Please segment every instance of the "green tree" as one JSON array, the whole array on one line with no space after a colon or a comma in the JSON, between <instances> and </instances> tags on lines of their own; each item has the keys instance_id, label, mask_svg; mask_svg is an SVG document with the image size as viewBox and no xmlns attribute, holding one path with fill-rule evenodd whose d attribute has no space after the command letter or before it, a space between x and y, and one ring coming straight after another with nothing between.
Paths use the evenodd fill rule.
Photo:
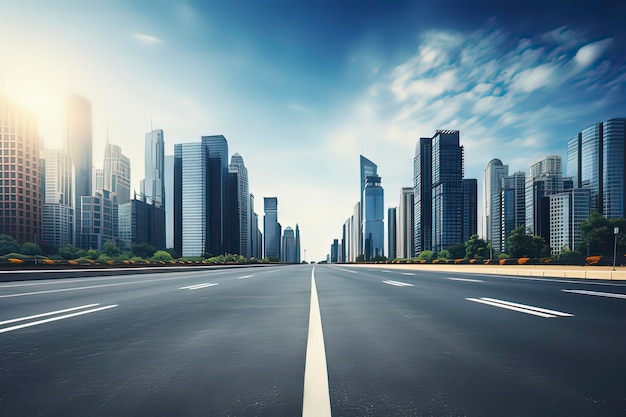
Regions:
<instances>
[{"instance_id":1,"label":"green tree","mask_svg":"<svg viewBox=\"0 0 626 417\"><path fill-rule=\"evenodd\" d=\"M92 260L97 260L100 255L100 252L96 250L92 249L91 249L87 251L85 255L85 258Z\"/></svg>"},{"instance_id":2,"label":"green tree","mask_svg":"<svg viewBox=\"0 0 626 417\"><path fill-rule=\"evenodd\" d=\"M361 262L365 262L365 255L363 254L361 254L357 256L356 261L357 263Z\"/></svg>"},{"instance_id":3,"label":"green tree","mask_svg":"<svg viewBox=\"0 0 626 417\"><path fill-rule=\"evenodd\" d=\"M86 256L86 251L78 248L70 244L65 245L59 248L58 253L63 259L67 260L71 260L80 258Z\"/></svg>"},{"instance_id":4,"label":"green tree","mask_svg":"<svg viewBox=\"0 0 626 417\"><path fill-rule=\"evenodd\" d=\"M435 259L436 259L436 255L433 251L425 250L427 251L422 251L417 257L418 260L422 260L431 261Z\"/></svg>"},{"instance_id":5,"label":"green tree","mask_svg":"<svg viewBox=\"0 0 626 417\"><path fill-rule=\"evenodd\" d=\"M165 262L169 261L173 259L171 255L171 254L166 251L162 250L157 250L154 254L150 260L152 261L159 262L161 261Z\"/></svg>"},{"instance_id":6,"label":"green tree","mask_svg":"<svg viewBox=\"0 0 626 417\"><path fill-rule=\"evenodd\" d=\"M25 242L22 246L20 252L25 255L41 255L42 251L38 245L32 242Z\"/></svg>"},{"instance_id":7,"label":"green tree","mask_svg":"<svg viewBox=\"0 0 626 417\"><path fill-rule=\"evenodd\" d=\"M614 228L618 226L620 233L618 236L618 253L622 253L626 240L626 219L608 219L597 212L593 212L587 221L581 223L580 228L582 236L580 251L588 256L595 255L599 255L612 257L614 248Z\"/></svg>"},{"instance_id":8,"label":"green tree","mask_svg":"<svg viewBox=\"0 0 626 417\"><path fill-rule=\"evenodd\" d=\"M561 253L558 258L558 263L570 265L584 265L584 257L580 252L571 250L566 246L562 248Z\"/></svg>"},{"instance_id":9,"label":"green tree","mask_svg":"<svg viewBox=\"0 0 626 417\"><path fill-rule=\"evenodd\" d=\"M132 251L135 255L145 259L149 258L153 256L157 250L155 247L144 242L142 243L132 245L131 249Z\"/></svg>"},{"instance_id":10,"label":"green tree","mask_svg":"<svg viewBox=\"0 0 626 417\"><path fill-rule=\"evenodd\" d=\"M466 243L466 257L470 259L475 258L481 260L487 258L489 255L489 248L487 242L474 233Z\"/></svg>"},{"instance_id":11,"label":"green tree","mask_svg":"<svg viewBox=\"0 0 626 417\"><path fill-rule=\"evenodd\" d=\"M105 254L109 257L113 257L123 252L117 247L117 246L113 240L108 240L110 241L105 242L102 247L102 252Z\"/></svg>"},{"instance_id":12,"label":"green tree","mask_svg":"<svg viewBox=\"0 0 626 417\"><path fill-rule=\"evenodd\" d=\"M466 254L466 245L462 243L460 243L451 246L447 248L452 260L453 259L465 258Z\"/></svg>"},{"instance_id":13,"label":"green tree","mask_svg":"<svg viewBox=\"0 0 626 417\"><path fill-rule=\"evenodd\" d=\"M167 248L165 251L169 253L173 259L177 259L180 258L180 254L173 248Z\"/></svg>"},{"instance_id":14,"label":"green tree","mask_svg":"<svg viewBox=\"0 0 626 417\"><path fill-rule=\"evenodd\" d=\"M437 254L437 258L440 259L444 260L451 259L451 256L449 251L447 250L442 250Z\"/></svg>"},{"instance_id":15,"label":"green tree","mask_svg":"<svg viewBox=\"0 0 626 417\"><path fill-rule=\"evenodd\" d=\"M8 235L0 234L0 256L12 253L20 252L21 248L19 244L15 239Z\"/></svg>"},{"instance_id":16,"label":"green tree","mask_svg":"<svg viewBox=\"0 0 626 417\"><path fill-rule=\"evenodd\" d=\"M542 237L528 234L526 229L524 226L520 226L512 231L510 235L507 239L507 244L509 255L513 258L531 257L529 258L545 257L550 255L550 247L547 245Z\"/></svg>"}]
</instances>

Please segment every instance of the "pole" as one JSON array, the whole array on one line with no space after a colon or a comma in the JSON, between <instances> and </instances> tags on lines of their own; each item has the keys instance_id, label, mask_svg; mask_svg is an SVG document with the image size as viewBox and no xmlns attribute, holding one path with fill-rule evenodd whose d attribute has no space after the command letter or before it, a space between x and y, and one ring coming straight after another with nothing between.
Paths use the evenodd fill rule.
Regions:
<instances>
[{"instance_id":1,"label":"pole","mask_svg":"<svg viewBox=\"0 0 626 417\"><path fill-rule=\"evenodd\" d=\"M614 230L614 252L613 267L613 271L617 270L616 269L616 253L617 239L619 231L619 227L615 227Z\"/></svg>"}]
</instances>

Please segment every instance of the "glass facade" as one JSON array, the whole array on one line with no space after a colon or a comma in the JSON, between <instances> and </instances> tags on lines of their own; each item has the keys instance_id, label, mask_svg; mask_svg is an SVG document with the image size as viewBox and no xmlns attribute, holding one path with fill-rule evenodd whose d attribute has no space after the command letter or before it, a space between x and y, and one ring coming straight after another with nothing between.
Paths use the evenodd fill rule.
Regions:
<instances>
[{"instance_id":1,"label":"glass facade","mask_svg":"<svg viewBox=\"0 0 626 417\"><path fill-rule=\"evenodd\" d=\"M163 130L159 129L150 132L145 135L144 162L144 178L141 183L140 190L140 194L154 201L156 205L160 207L164 206L165 200L165 181L164 183L165 171L164 140Z\"/></svg>"},{"instance_id":2,"label":"glass facade","mask_svg":"<svg viewBox=\"0 0 626 417\"><path fill-rule=\"evenodd\" d=\"M506 243L508 237L513 230L521 226L525 226L525 213L526 209L525 200L525 180L526 174L523 172L517 172L512 175L502 178L501 203L502 210L501 229L501 247L503 251L508 251Z\"/></svg>"},{"instance_id":3,"label":"glass facade","mask_svg":"<svg viewBox=\"0 0 626 417\"><path fill-rule=\"evenodd\" d=\"M445 249L455 244L462 243L463 223L463 149L459 144L459 131L446 131L437 131L432 140L432 250L437 252Z\"/></svg>"},{"instance_id":4,"label":"glass facade","mask_svg":"<svg viewBox=\"0 0 626 417\"><path fill-rule=\"evenodd\" d=\"M477 179L463 179L463 188L462 231L461 242L467 241L472 235L477 234L477 210L478 204L477 183Z\"/></svg>"},{"instance_id":5,"label":"glass facade","mask_svg":"<svg viewBox=\"0 0 626 417\"><path fill-rule=\"evenodd\" d=\"M387 225L388 247L388 258L393 259L397 258L397 223L397 208L388 208L387 215Z\"/></svg>"},{"instance_id":6,"label":"glass facade","mask_svg":"<svg viewBox=\"0 0 626 417\"><path fill-rule=\"evenodd\" d=\"M580 230L580 224L589 218L591 210L591 190L584 188L572 189L565 192L556 194L550 196L550 243L552 255L559 255L565 246L571 250L577 250L582 240L582 234Z\"/></svg>"},{"instance_id":7,"label":"glass facade","mask_svg":"<svg viewBox=\"0 0 626 417\"><path fill-rule=\"evenodd\" d=\"M60 150L52 149L44 149L42 153L43 157L43 166L45 182L42 223L42 243L58 247L74 243L74 210L72 166L72 161L66 153Z\"/></svg>"},{"instance_id":8,"label":"glass facade","mask_svg":"<svg viewBox=\"0 0 626 417\"><path fill-rule=\"evenodd\" d=\"M367 176L363 197L364 204L363 209L364 217L363 226L364 254L366 260L379 256L384 256L384 191L381 185L381 179L378 175Z\"/></svg>"},{"instance_id":9,"label":"glass facade","mask_svg":"<svg viewBox=\"0 0 626 417\"><path fill-rule=\"evenodd\" d=\"M359 226L359 230L362 230L363 226L363 223L366 219L364 211L364 201L363 197L366 184L367 177L377 175L377 165L362 155L360 155L360 205L361 209ZM364 254L364 240L365 238L361 233L358 238L358 254Z\"/></svg>"},{"instance_id":10,"label":"glass facade","mask_svg":"<svg viewBox=\"0 0 626 417\"><path fill-rule=\"evenodd\" d=\"M432 142L431 138L420 138L416 146L414 161L414 248L413 253L416 255L423 251L432 249L432 209L431 205L432 197Z\"/></svg>"},{"instance_id":11,"label":"glass facade","mask_svg":"<svg viewBox=\"0 0 626 417\"><path fill-rule=\"evenodd\" d=\"M602 165L602 149L603 125L599 123L589 127L581 132L580 153L581 164L580 179L580 187L590 189L591 199L591 211L601 211L599 199L602 194L602 183L601 179Z\"/></svg>"},{"instance_id":12,"label":"glass facade","mask_svg":"<svg viewBox=\"0 0 626 417\"><path fill-rule=\"evenodd\" d=\"M502 215L501 196L502 178L508 176L508 165L503 165L499 159L494 159L489 162L485 171L485 229L487 241L492 244L493 250L497 253L503 252L501 231Z\"/></svg>"},{"instance_id":13,"label":"glass facade","mask_svg":"<svg viewBox=\"0 0 626 417\"><path fill-rule=\"evenodd\" d=\"M226 237L226 221L228 206L228 145L226 139L223 135L201 136L202 144L208 148L210 177L210 186L211 190L209 195L210 201L209 238L209 253L216 255L225 253L224 248Z\"/></svg>"},{"instance_id":14,"label":"glass facade","mask_svg":"<svg viewBox=\"0 0 626 417\"><path fill-rule=\"evenodd\" d=\"M85 197L81 197L81 207L80 230L78 233L78 247L88 250L90 249L101 250L104 243L108 241L113 241L119 245L118 238L118 207L116 195L108 190L95 191L93 196Z\"/></svg>"},{"instance_id":15,"label":"glass facade","mask_svg":"<svg viewBox=\"0 0 626 417\"><path fill-rule=\"evenodd\" d=\"M415 239L414 236L415 229L414 216L414 208L415 204L414 197L414 188L409 187L405 187L401 189L400 204L398 208L397 245L397 257L407 259L415 257L414 246Z\"/></svg>"},{"instance_id":16,"label":"glass facade","mask_svg":"<svg viewBox=\"0 0 626 417\"><path fill-rule=\"evenodd\" d=\"M247 258L251 256L250 228L249 215L249 196L248 173L241 155L235 153L231 158L229 169L230 173L236 173L238 177L238 182L236 188L230 190L236 193L237 208L236 212L228 214L237 216L239 220L239 246L237 249L237 253Z\"/></svg>"},{"instance_id":17,"label":"glass facade","mask_svg":"<svg viewBox=\"0 0 626 417\"><path fill-rule=\"evenodd\" d=\"M606 120L603 127L604 140L603 147L602 195L602 213L608 218L621 218L626 217L626 213L624 207L626 196L626 118Z\"/></svg>"},{"instance_id":18,"label":"glass facade","mask_svg":"<svg viewBox=\"0 0 626 417\"><path fill-rule=\"evenodd\" d=\"M280 253L279 248L279 241L280 235L278 221L278 203L276 197L265 197L264 200L264 244L264 256L267 258L279 258Z\"/></svg>"},{"instance_id":19,"label":"glass facade","mask_svg":"<svg viewBox=\"0 0 626 417\"><path fill-rule=\"evenodd\" d=\"M104 182L103 189L110 191L116 194L118 200L118 204L127 204L130 200L130 192L131 170L130 162L129 158L123 155L119 146L111 144L107 144L105 148L103 173L104 177Z\"/></svg>"}]
</instances>

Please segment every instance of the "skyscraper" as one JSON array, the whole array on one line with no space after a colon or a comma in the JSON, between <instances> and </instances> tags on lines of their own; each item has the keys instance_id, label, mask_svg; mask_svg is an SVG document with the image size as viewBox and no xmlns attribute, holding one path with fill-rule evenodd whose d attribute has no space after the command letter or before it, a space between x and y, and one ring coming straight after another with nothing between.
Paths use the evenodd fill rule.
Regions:
<instances>
[{"instance_id":1,"label":"skyscraper","mask_svg":"<svg viewBox=\"0 0 626 417\"><path fill-rule=\"evenodd\" d=\"M164 158L164 172L165 194L165 215L166 245L167 248L174 248L174 155L166 155Z\"/></svg>"},{"instance_id":2,"label":"skyscraper","mask_svg":"<svg viewBox=\"0 0 626 417\"><path fill-rule=\"evenodd\" d=\"M116 195L118 204L127 204L130 200L130 188L131 170L130 159L122 154L120 146L108 143L105 145L103 176L104 182L103 189L113 192Z\"/></svg>"},{"instance_id":3,"label":"skyscraper","mask_svg":"<svg viewBox=\"0 0 626 417\"><path fill-rule=\"evenodd\" d=\"M213 255L223 254L226 239L226 235L228 196L228 145L226 139L223 135L215 135L211 136L201 136L202 144L208 148L210 176L209 174L210 190L209 195L210 201L209 244L209 252Z\"/></svg>"},{"instance_id":4,"label":"skyscraper","mask_svg":"<svg viewBox=\"0 0 626 417\"><path fill-rule=\"evenodd\" d=\"M477 188L477 179L463 179L462 185L463 187L463 199L461 235L461 242L466 242L472 235L477 234L477 209L478 205Z\"/></svg>"},{"instance_id":5,"label":"skyscraper","mask_svg":"<svg viewBox=\"0 0 626 417\"><path fill-rule=\"evenodd\" d=\"M525 180L526 174L523 172L517 172L512 175L502 178L501 197L501 232L500 236L501 240L500 246L504 252L508 249L506 243L508 237L513 230L521 226L525 226Z\"/></svg>"},{"instance_id":6,"label":"skyscraper","mask_svg":"<svg viewBox=\"0 0 626 417\"><path fill-rule=\"evenodd\" d=\"M365 222L364 201L364 193L368 176L377 176L377 165L362 155L360 155L360 203L359 230L360 234L358 237L358 254L364 254L364 246L363 225L364 220Z\"/></svg>"},{"instance_id":7,"label":"skyscraper","mask_svg":"<svg viewBox=\"0 0 626 417\"><path fill-rule=\"evenodd\" d=\"M624 202L626 198L626 118L617 118L594 124L583 130L568 141L567 166L567 175L572 177L575 188L585 188L590 190L591 200L591 211L597 211L609 218L620 218L625 216Z\"/></svg>"},{"instance_id":8,"label":"skyscraper","mask_svg":"<svg viewBox=\"0 0 626 417\"><path fill-rule=\"evenodd\" d=\"M414 254L416 255L423 251L432 249L432 138L420 138L416 145L414 162Z\"/></svg>"},{"instance_id":9,"label":"skyscraper","mask_svg":"<svg viewBox=\"0 0 626 417\"><path fill-rule=\"evenodd\" d=\"M525 201L526 207L525 224L532 234L543 237L548 244L550 244L550 214L549 210L550 202L549 195L560 193L573 187L573 182L571 177L562 177L562 161L560 156L548 156L533 164L526 176L525 185Z\"/></svg>"},{"instance_id":10,"label":"skyscraper","mask_svg":"<svg viewBox=\"0 0 626 417\"><path fill-rule=\"evenodd\" d=\"M45 173L45 195L43 205L42 230L42 243L58 247L73 243L74 239L73 179L72 175L73 169L72 162L68 155L63 151L55 149L42 149L43 169Z\"/></svg>"},{"instance_id":11,"label":"skyscraper","mask_svg":"<svg viewBox=\"0 0 626 417\"><path fill-rule=\"evenodd\" d=\"M237 249L237 253L247 258L251 257L250 227L249 216L250 218L249 199L248 173L241 155L236 153L231 158L229 172L233 173L237 173L238 178L236 188L229 190L236 193L237 206L235 213L228 213L238 217L239 231L239 238L238 236L239 246Z\"/></svg>"},{"instance_id":12,"label":"skyscraper","mask_svg":"<svg viewBox=\"0 0 626 417\"><path fill-rule=\"evenodd\" d=\"M296 263L296 250L295 237L294 230L288 226L283 233L281 249L281 261L287 263Z\"/></svg>"},{"instance_id":13,"label":"skyscraper","mask_svg":"<svg viewBox=\"0 0 626 417\"><path fill-rule=\"evenodd\" d=\"M502 212L501 192L502 190L502 178L508 175L508 165L503 165L500 159L492 159L488 164L485 173L485 218L486 238L488 242L492 244L493 249L497 254L503 251L501 234Z\"/></svg>"},{"instance_id":14,"label":"skyscraper","mask_svg":"<svg viewBox=\"0 0 626 417\"><path fill-rule=\"evenodd\" d=\"M301 263L301 251L300 234L300 230L298 224L296 224L295 235L295 243L296 259L296 263Z\"/></svg>"},{"instance_id":15,"label":"skyscraper","mask_svg":"<svg viewBox=\"0 0 626 417\"><path fill-rule=\"evenodd\" d=\"M175 144L174 165L174 248L182 256L202 256L208 253L210 200L209 199L209 157L208 148L201 142L191 143Z\"/></svg>"},{"instance_id":16,"label":"skyscraper","mask_svg":"<svg viewBox=\"0 0 626 417\"><path fill-rule=\"evenodd\" d=\"M76 224L75 230L77 234L79 230L78 225L80 221L81 197L92 195L92 156L92 116L91 103L83 97L77 95L69 96L66 102L66 136L63 150L68 154L74 165L74 216Z\"/></svg>"},{"instance_id":17,"label":"skyscraper","mask_svg":"<svg viewBox=\"0 0 626 417\"><path fill-rule=\"evenodd\" d=\"M280 253L279 246L279 242L280 234L278 220L278 203L276 197L264 197L264 213L265 211L264 220L264 257L269 258L279 258Z\"/></svg>"},{"instance_id":18,"label":"skyscraper","mask_svg":"<svg viewBox=\"0 0 626 417\"><path fill-rule=\"evenodd\" d=\"M145 135L144 162L144 179L141 180L140 187L140 194L153 201L157 207L164 207L165 203L165 183L164 179L165 175L164 138L163 130L159 129L150 132Z\"/></svg>"},{"instance_id":19,"label":"skyscraper","mask_svg":"<svg viewBox=\"0 0 626 417\"><path fill-rule=\"evenodd\" d=\"M254 206L254 195L250 193L249 198L249 207L251 230L250 238L251 244L251 257L258 259L263 258L263 235L259 229L259 224L258 215L255 211Z\"/></svg>"},{"instance_id":20,"label":"skyscraper","mask_svg":"<svg viewBox=\"0 0 626 417\"><path fill-rule=\"evenodd\" d=\"M398 238L397 233L397 208L393 207L388 209L387 214L387 219L388 253L388 258L393 259L397 258L397 251L396 247Z\"/></svg>"},{"instance_id":21,"label":"skyscraper","mask_svg":"<svg viewBox=\"0 0 626 417\"><path fill-rule=\"evenodd\" d=\"M14 238L20 243L28 242L41 243L42 231L42 200L38 122L36 115L18 105L6 97L0 95L0 146L3 153L0 168L0 180L3 187L0 187L0 234L6 234Z\"/></svg>"},{"instance_id":22,"label":"skyscraper","mask_svg":"<svg viewBox=\"0 0 626 417\"><path fill-rule=\"evenodd\" d=\"M104 243L108 241L116 241L118 237L118 209L117 198L115 194L107 190L95 191L93 196L81 196L81 210L80 229L77 235L77 246L86 250L92 249L97 250L101 250Z\"/></svg>"},{"instance_id":23,"label":"skyscraper","mask_svg":"<svg viewBox=\"0 0 626 417\"><path fill-rule=\"evenodd\" d=\"M401 189L400 202L398 209L397 234L397 257L407 259L413 258L415 256L414 247L415 238L414 237L415 228L414 221L414 188L409 187L405 187Z\"/></svg>"},{"instance_id":24,"label":"skyscraper","mask_svg":"<svg viewBox=\"0 0 626 417\"><path fill-rule=\"evenodd\" d=\"M377 175L371 175L366 177L366 182L363 194L363 213L364 217L362 229L365 261L380 256L384 256L384 192L381 183L381 178Z\"/></svg>"},{"instance_id":25,"label":"skyscraper","mask_svg":"<svg viewBox=\"0 0 626 417\"><path fill-rule=\"evenodd\" d=\"M591 190L587 188L577 188L550 195L549 200L550 224L550 243L552 255L559 255L562 251L563 247L567 247L571 250L578 250L579 246L582 241L582 233L580 229L581 223L589 219L590 214Z\"/></svg>"}]
</instances>

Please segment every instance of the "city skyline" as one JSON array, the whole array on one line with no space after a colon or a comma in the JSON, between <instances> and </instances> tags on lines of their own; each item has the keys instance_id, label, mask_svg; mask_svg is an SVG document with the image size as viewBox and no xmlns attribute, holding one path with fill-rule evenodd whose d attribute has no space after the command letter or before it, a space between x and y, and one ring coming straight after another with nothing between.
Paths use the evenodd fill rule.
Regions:
<instances>
[{"instance_id":1,"label":"city skyline","mask_svg":"<svg viewBox=\"0 0 626 417\"><path fill-rule=\"evenodd\" d=\"M438 7L426 7L420 2L399 2L395 4L302 2L295 8L284 2L270 2L264 7L254 4L161 4L149 9L139 2L90 4L83 7L67 2L31 2L0 5L7 22L0 31L8 41L0 45L0 91L32 107L38 113L45 147L61 147L65 122L61 110L67 94L78 93L91 102L93 119L93 161L102 161L108 123L110 143L119 145L132 162L131 190L138 190L143 174L143 139L152 127L165 130L166 155L172 155L174 145L207 134L223 134L245 159L250 174L250 191L260 198L277 195L281 203L281 221L284 225L299 223L303 230L302 250L307 250L309 260L321 260L328 252L328 240L341 234L340 226L360 198L354 185L358 179L358 153L375 159L390 193L412 185L412 155L417 138L443 127L463 131L467 178L483 178L487 161L498 157L508 165L511 172L524 171L544 155L566 155L568 139L595 123L624 115L624 29L618 25L622 5L582 3L562 8L536 2L531 5L498 5L484 2L480 8L452 1ZM483 213L479 213L479 231L483 231ZM388 199L384 208L396 205Z\"/></svg>"}]
</instances>

